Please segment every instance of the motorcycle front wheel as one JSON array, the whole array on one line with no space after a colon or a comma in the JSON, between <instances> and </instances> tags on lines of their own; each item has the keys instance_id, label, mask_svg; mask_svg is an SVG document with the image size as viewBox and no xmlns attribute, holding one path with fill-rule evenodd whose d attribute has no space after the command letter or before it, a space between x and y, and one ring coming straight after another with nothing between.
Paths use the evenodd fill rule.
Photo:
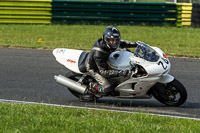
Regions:
<instances>
[{"instance_id":1,"label":"motorcycle front wheel","mask_svg":"<svg viewBox=\"0 0 200 133\"><path fill-rule=\"evenodd\" d=\"M168 106L179 106L181 105L186 101L187 97L187 92L185 88L178 80L174 79L172 82L165 84L158 83L153 87L152 94L156 100L157 99L160 102Z\"/></svg>"}]
</instances>

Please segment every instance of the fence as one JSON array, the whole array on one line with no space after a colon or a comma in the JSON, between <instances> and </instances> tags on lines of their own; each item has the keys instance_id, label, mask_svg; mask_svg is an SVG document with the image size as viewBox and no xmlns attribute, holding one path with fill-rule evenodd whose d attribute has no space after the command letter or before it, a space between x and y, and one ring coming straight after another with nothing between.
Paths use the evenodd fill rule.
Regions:
<instances>
[{"instance_id":1,"label":"fence","mask_svg":"<svg viewBox=\"0 0 200 133\"><path fill-rule=\"evenodd\" d=\"M191 20L194 27L200 25L199 14L200 16L199 10L200 6L194 3L192 9L192 4L187 3L183 4L165 3L145 3L123 2L119 2L83 1L52 0L0 0L0 23L25 23L58 24L95 24L118 25L167 25L187 26L191 26ZM192 20L191 19L191 13L192 15Z\"/></svg>"},{"instance_id":2,"label":"fence","mask_svg":"<svg viewBox=\"0 0 200 133\"><path fill-rule=\"evenodd\" d=\"M192 8L192 4L190 3L177 3L177 24L175 25L180 26L190 26L191 24L191 20Z\"/></svg>"},{"instance_id":3,"label":"fence","mask_svg":"<svg viewBox=\"0 0 200 133\"><path fill-rule=\"evenodd\" d=\"M192 15L192 27L200 27L200 4L193 4Z\"/></svg>"},{"instance_id":4,"label":"fence","mask_svg":"<svg viewBox=\"0 0 200 133\"><path fill-rule=\"evenodd\" d=\"M158 25L171 24L175 24L176 18L176 5L174 4L158 3L141 3L119 2L98 2L78 1L77 1L54 0L52 4L52 23L61 24L103 24L132 25Z\"/></svg>"},{"instance_id":5,"label":"fence","mask_svg":"<svg viewBox=\"0 0 200 133\"><path fill-rule=\"evenodd\" d=\"M0 23L40 23L47 24L51 23L51 12L50 14L51 8L51 0L1 0L0 3Z\"/></svg>"}]
</instances>

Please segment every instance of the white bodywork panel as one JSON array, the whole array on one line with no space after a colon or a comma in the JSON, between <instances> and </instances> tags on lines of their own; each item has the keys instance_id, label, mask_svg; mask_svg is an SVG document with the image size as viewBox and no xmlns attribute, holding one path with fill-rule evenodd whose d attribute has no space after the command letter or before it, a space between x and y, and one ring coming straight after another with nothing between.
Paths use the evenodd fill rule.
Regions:
<instances>
[{"instance_id":1,"label":"white bodywork panel","mask_svg":"<svg viewBox=\"0 0 200 133\"><path fill-rule=\"evenodd\" d=\"M144 97L142 98L146 97L146 94L149 89L154 85L156 84L159 79L159 77L142 77L138 78L132 78L124 82L116 87L116 90L120 92L120 97ZM133 85L134 83L134 87Z\"/></svg>"},{"instance_id":2,"label":"white bodywork panel","mask_svg":"<svg viewBox=\"0 0 200 133\"><path fill-rule=\"evenodd\" d=\"M63 65L67 68L77 73L81 73L79 69L78 64L79 58L83 51L83 50L66 49L64 49L66 48L58 48L53 50L53 54L58 62Z\"/></svg>"},{"instance_id":3,"label":"white bodywork panel","mask_svg":"<svg viewBox=\"0 0 200 133\"><path fill-rule=\"evenodd\" d=\"M160 57L159 57L157 61L149 61L139 57L136 57L133 53L126 51L118 51L114 52L109 56L108 65L113 69L131 70L130 69L130 61L132 65L133 64L137 64L143 67L147 73L147 75L142 77L128 79L127 81L123 82L116 87L115 90L120 92L120 97L148 97L146 94L149 89L158 82L163 83L168 83L174 80L174 77L168 74L169 70L170 72L171 65L169 60L166 56L164 52L160 49L156 47L150 47L155 50Z\"/></svg>"},{"instance_id":4,"label":"white bodywork panel","mask_svg":"<svg viewBox=\"0 0 200 133\"><path fill-rule=\"evenodd\" d=\"M167 74L166 76L161 76L159 80L157 81L164 84L167 83L172 82L174 79L175 78L171 75Z\"/></svg>"}]
</instances>

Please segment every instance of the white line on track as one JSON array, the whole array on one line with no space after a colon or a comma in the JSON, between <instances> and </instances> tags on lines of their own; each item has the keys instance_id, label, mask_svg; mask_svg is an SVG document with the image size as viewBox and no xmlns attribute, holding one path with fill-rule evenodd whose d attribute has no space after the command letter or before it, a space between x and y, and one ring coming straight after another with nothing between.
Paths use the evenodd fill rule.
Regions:
<instances>
[{"instance_id":1,"label":"white line on track","mask_svg":"<svg viewBox=\"0 0 200 133\"><path fill-rule=\"evenodd\" d=\"M86 109L97 110L110 111L115 112L130 113L135 113L137 112L123 111L113 110L105 109L93 108L73 106L65 105L54 104L44 103L32 102L24 101L10 100L4 99L0 99L0 102L3 103L10 103L25 104L33 104L37 105L36 104L49 106L60 107L72 108L79 109ZM161 114L157 114L147 113L150 115L160 116L164 117L168 117L182 119L187 119L196 120L200 120L199 118L186 117L180 116L167 115ZM142 114L144 114L143 112Z\"/></svg>"}]
</instances>

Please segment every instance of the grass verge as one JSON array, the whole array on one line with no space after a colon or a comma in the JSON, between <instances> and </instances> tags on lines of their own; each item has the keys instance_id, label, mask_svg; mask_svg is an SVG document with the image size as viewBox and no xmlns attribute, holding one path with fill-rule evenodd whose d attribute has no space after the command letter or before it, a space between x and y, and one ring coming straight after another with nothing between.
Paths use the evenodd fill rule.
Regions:
<instances>
[{"instance_id":1,"label":"grass verge","mask_svg":"<svg viewBox=\"0 0 200 133\"><path fill-rule=\"evenodd\" d=\"M12 25L0 24L0 47L20 47L31 48L52 49L58 47L89 50L93 45L96 40L101 37L103 32L107 26L97 25ZM174 27L158 27L136 26L116 26L121 31L122 39L126 40L135 41L142 41L147 43L153 46L156 46L160 48L169 55L174 56L199 57L200 57L200 40L199 42L200 34L200 29L197 29L189 27L184 27L180 28Z\"/></svg>"},{"instance_id":2,"label":"grass verge","mask_svg":"<svg viewBox=\"0 0 200 133\"><path fill-rule=\"evenodd\" d=\"M134 113L124 113L107 111L103 111L82 109L75 109L63 107L55 107L40 105L11 104L4 103L0 103L0 133L9 132L48 132L55 133L65 132L70 133L81 132L85 133L98 132L126 133L130 132L139 133L156 133L160 132L164 133L194 133L200 131L200 126L199 128L200 121L194 120L182 119L170 118L166 117L154 116L146 114Z\"/></svg>"}]
</instances>

